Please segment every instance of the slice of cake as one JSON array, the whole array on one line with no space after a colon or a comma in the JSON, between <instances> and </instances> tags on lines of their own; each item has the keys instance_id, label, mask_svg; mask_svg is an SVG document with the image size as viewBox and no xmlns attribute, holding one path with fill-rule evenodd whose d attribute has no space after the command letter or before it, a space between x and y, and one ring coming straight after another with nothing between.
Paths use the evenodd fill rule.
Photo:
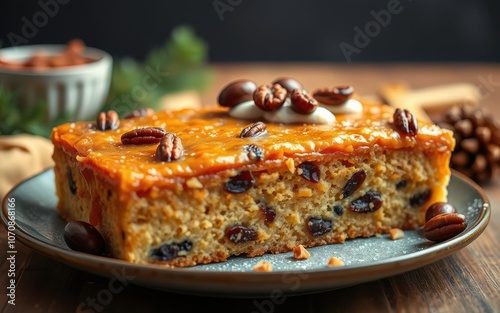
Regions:
<instances>
[{"instance_id":1,"label":"slice of cake","mask_svg":"<svg viewBox=\"0 0 500 313\"><path fill-rule=\"evenodd\" d=\"M297 246L309 247L343 242L348 238L367 237L389 232L393 228L414 229L424 224L426 208L432 203L446 200L450 174L449 161L454 145L452 133L435 125L416 121L409 111L360 100L348 87L322 88L310 94L298 87L288 88L287 81L259 87L247 81L228 84L221 93L218 107L153 112L149 109L136 112L121 120L114 111L100 114L96 122L85 121L60 125L53 130L54 155L58 211L67 221L76 220L89 222L100 231L112 256L135 263L157 263L174 266L184 266L223 261L234 255L253 256L291 251Z\"/></svg>"}]
</instances>

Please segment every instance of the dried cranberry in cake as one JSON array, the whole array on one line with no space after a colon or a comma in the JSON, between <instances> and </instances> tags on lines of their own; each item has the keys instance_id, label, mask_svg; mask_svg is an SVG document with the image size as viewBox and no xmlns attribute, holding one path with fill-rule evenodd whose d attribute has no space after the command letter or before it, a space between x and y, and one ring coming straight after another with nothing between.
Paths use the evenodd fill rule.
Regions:
<instances>
[{"instance_id":1,"label":"dried cranberry in cake","mask_svg":"<svg viewBox=\"0 0 500 313\"><path fill-rule=\"evenodd\" d=\"M235 176L230 178L224 185L224 190L230 193L237 194L242 193L246 191L252 187L255 183L255 179L251 171L242 171L237 175Z\"/></svg>"},{"instance_id":2,"label":"dried cranberry in cake","mask_svg":"<svg viewBox=\"0 0 500 313\"><path fill-rule=\"evenodd\" d=\"M67 167L67 173L68 185L70 190L73 195L75 195L77 190L76 183L74 180L73 175L70 168L71 167Z\"/></svg>"},{"instance_id":3,"label":"dried cranberry in cake","mask_svg":"<svg viewBox=\"0 0 500 313\"><path fill-rule=\"evenodd\" d=\"M423 204L429 200L431 195L431 191L429 190L425 190L425 191L414 194L409 200L410 207L414 208L422 206Z\"/></svg>"},{"instance_id":4,"label":"dried cranberry in cake","mask_svg":"<svg viewBox=\"0 0 500 313\"><path fill-rule=\"evenodd\" d=\"M100 233L95 227L88 223L83 221L71 221L67 223L64 229L64 239L69 248L73 250L91 254L95 255L99 255L103 253L105 248L105 243L104 239Z\"/></svg>"},{"instance_id":5,"label":"dried cranberry in cake","mask_svg":"<svg viewBox=\"0 0 500 313\"><path fill-rule=\"evenodd\" d=\"M320 180L320 172L318 168L313 163L309 162L304 162L297 167L301 169L301 171L300 175L307 180L313 183L318 183Z\"/></svg>"},{"instance_id":6,"label":"dried cranberry in cake","mask_svg":"<svg viewBox=\"0 0 500 313\"><path fill-rule=\"evenodd\" d=\"M252 144L251 144L244 146L244 151L246 151L248 159L252 161L260 161L264 159L264 150L260 147L256 145Z\"/></svg>"},{"instance_id":7,"label":"dried cranberry in cake","mask_svg":"<svg viewBox=\"0 0 500 313\"><path fill-rule=\"evenodd\" d=\"M341 86L321 88L314 91L312 95L319 103L326 105L336 106L341 104L348 100L352 95L354 91L354 87L345 85L347 86Z\"/></svg>"},{"instance_id":8,"label":"dried cranberry in cake","mask_svg":"<svg viewBox=\"0 0 500 313\"><path fill-rule=\"evenodd\" d=\"M263 135L267 132L265 123L259 121L252 124L244 128L240 134L240 138L258 137L259 136Z\"/></svg>"},{"instance_id":9,"label":"dried cranberry in cake","mask_svg":"<svg viewBox=\"0 0 500 313\"><path fill-rule=\"evenodd\" d=\"M319 105L316 99L315 99L304 90L302 89L294 89L291 94L290 99L291 99L292 109L296 112L302 114L309 114L315 111Z\"/></svg>"},{"instance_id":10,"label":"dried cranberry in cake","mask_svg":"<svg viewBox=\"0 0 500 313\"><path fill-rule=\"evenodd\" d=\"M258 237L258 235L256 231L250 228L245 227L240 225L235 225L225 230L225 236L232 242L237 244L242 243L250 242L251 241L255 241Z\"/></svg>"},{"instance_id":11,"label":"dried cranberry in cake","mask_svg":"<svg viewBox=\"0 0 500 313\"><path fill-rule=\"evenodd\" d=\"M406 187L407 183L407 181L406 180L402 180L396 183L396 189L401 189L405 187Z\"/></svg>"},{"instance_id":12,"label":"dried cranberry in cake","mask_svg":"<svg viewBox=\"0 0 500 313\"><path fill-rule=\"evenodd\" d=\"M362 185L366 178L366 172L362 169L353 174L344 187L342 192L343 198L346 198L353 194L358 188Z\"/></svg>"},{"instance_id":13,"label":"dried cranberry in cake","mask_svg":"<svg viewBox=\"0 0 500 313\"><path fill-rule=\"evenodd\" d=\"M218 97L218 103L222 106L231 108L243 102L248 101L253 99L253 94L257 87L255 83L249 80L237 80L230 83L223 88Z\"/></svg>"},{"instance_id":14,"label":"dried cranberry in cake","mask_svg":"<svg viewBox=\"0 0 500 313\"><path fill-rule=\"evenodd\" d=\"M452 204L444 202L436 202L431 205L426 211L425 220L427 222L432 218L440 214L451 213L455 213L457 212L456 208Z\"/></svg>"},{"instance_id":15,"label":"dried cranberry in cake","mask_svg":"<svg viewBox=\"0 0 500 313\"><path fill-rule=\"evenodd\" d=\"M350 210L357 213L370 213L375 211L381 208L383 202L381 196L378 192L374 191L368 191L367 193L351 202L349 206Z\"/></svg>"},{"instance_id":16,"label":"dried cranberry in cake","mask_svg":"<svg viewBox=\"0 0 500 313\"><path fill-rule=\"evenodd\" d=\"M284 103L286 99L287 95L287 90L279 84L275 84L271 85L262 85L258 87L255 91L253 95L253 99L256 106L265 111L270 111L275 110L281 107Z\"/></svg>"},{"instance_id":17,"label":"dried cranberry in cake","mask_svg":"<svg viewBox=\"0 0 500 313\"><path fill-rule=\"evenodd\" d=\"M184 240L183 242L177 243L166 244L159 247L151 250L150 254L150 258L154 260L163 261L168 261L180 256L183 256L192 249L192 242L188 240Z\"/></svg>"},{"instance_id":18,"label":"dried cranberry in cake","mask_svg":"<svg viewBox=\"0 0 500 313\"><path fill-rule=\"evenodd\" d=\"M394 113L393 118L395 127L398 132L404 135L411 136L416 136L418 132L418 125L417 121L415 117L409 110L397 108Z\"/></svg>"},{"instance_id":19,"label":"dried cranberry in cake","mask_svg":"<svg viewBox=\"0 0 500 313\"><path fill-rule=\"evenodd\" d=\"M342 205L334 205L333 207L333 211L339 216L343 215L344 209Z\"/></svg>"},{"instance_id":20,"label":"dried cranberry in cake","mask_svg":"<svg viewBox=\"0 0 500 313\"><path fill-rule=\"evenodd\" d=\"M331 231L332 229L332 221L330 220L325 219L317 217L312 217L308 220L307 224L307 228L309 233L313 236L319 236L327 233Z\"/></svg>"},{"instance_id":21,"label":"dried cranberry in cake","mask_svg":"<svg viewBox=\"0 0 500 313\"><path fill-rule=\"evenodd\" d=\"M272 223L275 219L277 214L275 210L263 203L260 203L258 206L260 210L264 217L264 221L266 225L268 225Z\"/></svg>"},{"instance_id":22,"label":"dried cranberry in cake","mask_svg":"<svg viewBox=\"0 0 500 313\"><path fill-rule=\"evenodd\" d=\"M294 79L289 77L281 77L276 79L271 83L274 84L278 83L279 84L287 90L288 95L290 95L293 91L295 89L303 89L301 83Z\"/></svg>"}]
</instances>

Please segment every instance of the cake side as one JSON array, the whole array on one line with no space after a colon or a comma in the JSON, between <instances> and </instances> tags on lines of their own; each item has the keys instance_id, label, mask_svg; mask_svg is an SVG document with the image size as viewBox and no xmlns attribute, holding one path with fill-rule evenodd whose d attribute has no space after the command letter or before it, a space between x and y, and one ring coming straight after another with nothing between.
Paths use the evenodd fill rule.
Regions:
<instances>
[{"instance_id":1,"label":"cake side","mask_svg":"<svg viewBox=\"0 0 500 313\"><path fill-rule=\"evenodd\" d=\"M113 256L136 263L159 263L177 266L188 266L205 263L225 261L229 256L243 254L249 256L290 251L298 243L308 247L330 243L343 243L347 238L366 237L388 232L392 228L413 229L424 224L425 211L430 203L446 200L446 188L450 174L447 166L450 155L448 151L429 153L409 149L387 150L381 147L375 147L356 154L337 154L285 160L271 169L252 173L256 183L242 194L228 193L223 187L229 176L239 173L234 171L209 177L204 184L191 182L182 190L152 188L146 192L135 192L131 195L119 188L117 183L89 173L93 168L82 168L80 164L65 154L62 149L56 150L59 204L58 209L69 220L84 220L96 225L104 237ZM310 181L302 175L300 164L312 163L320 172L318 182ZM361 171L367 176L349 196L344 197L346 186ZM349 208L356 199L363 199L368 205L359 212ZM73 173L73 183L69 180L68 169ZM75 195L70 191L73 184L76 189ZM96 205L100 208L96 218Z\"/></svg>"}]
</instances>

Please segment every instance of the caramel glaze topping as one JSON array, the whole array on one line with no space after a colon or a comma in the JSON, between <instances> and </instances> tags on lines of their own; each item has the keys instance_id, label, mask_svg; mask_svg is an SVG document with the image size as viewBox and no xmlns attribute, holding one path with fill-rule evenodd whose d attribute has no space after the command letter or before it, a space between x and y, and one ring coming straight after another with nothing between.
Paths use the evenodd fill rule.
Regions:
<instances>
[{"instance_id":1,"label":"caramel glaze topping","mask_svg":"<svg viewBox=\"0 0 500 313\"><path fill-rule=\"evenodd\" d=\"M117 130L98 131L94 122L67 123L54 128L52 135L53 143L75 157L85 167L91 167L125 190L149 190L152 186L176 189L184 187L186 180L194 176L201 182L209 183L215 176L226 177L237 175L236 170L262 171L272 167L286 166L285 161L289 158L294 158L295 164L324 158L347 157L375 149L414 149L435 152L451 153L455 143L451 131L419 121L419 134L414 137L399 135L392 122L394 108L385 105L363 102L363 115L337 115L337 121L332 125L290 124L266 123L266 135L240 139L240 132L253 121L232 119L227 113L228 108L216 107L199 110L187 109L175 112L163 111L150 115L123 120ZM123 145L120 139L123 134L139 127L159 127L181 138L184 148L184 155L174 162L158 162L155 158L156 144L136 145ZM244 147L252 143L263 149L264 157L260 160L250 159Z\"/></svg>"}]
</instances>

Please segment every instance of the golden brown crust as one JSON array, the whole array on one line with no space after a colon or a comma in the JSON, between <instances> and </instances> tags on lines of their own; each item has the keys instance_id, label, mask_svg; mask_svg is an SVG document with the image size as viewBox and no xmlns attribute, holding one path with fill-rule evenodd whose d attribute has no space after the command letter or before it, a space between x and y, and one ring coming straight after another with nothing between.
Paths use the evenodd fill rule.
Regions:
<instances>
[{"instance_id":1,"label":"golden brown crust","mask_svg":"<svg viewBox=\"0 0 500 313\"><path fill-rule=\"evenodd\" d=\"M418 137L401 136L392 125L392 116L393 108L383 105L364 103L364 112L360 115L339 115L334 125L310 125L266 123L267 134L256 138L239 138L242 129L253 122L229 118L226 108L198 110L163 111L154 115L122 120L118 130L101 132L97 130L94 122L68 123L55 128L52 137L53 143L78 160L80 164L99 169L103 175L121 183L122 187L131 190L145 190L154 185L164 188L182 188L186 180L194 176L199 178L202 184L205 176L210 178L212 174L229 175L231 169L259 171L279 166L289 158L294 158L299 163L326 155L331 156L336 154L355 155L379 145L389 149L411 149L432 154L436 151L446 151L453 148L454 140L451 132L430 124L420 124ZM160 127L180 138L185 150L184 156L175 162L155 162L155 152L157 145L123 145L120 138L124 133L140 127ZM263 150L263 160L251 160L245 151L245 145L254 144ZM137 185L137 172L145 176Z\"/></svg>"}]
</instances>

